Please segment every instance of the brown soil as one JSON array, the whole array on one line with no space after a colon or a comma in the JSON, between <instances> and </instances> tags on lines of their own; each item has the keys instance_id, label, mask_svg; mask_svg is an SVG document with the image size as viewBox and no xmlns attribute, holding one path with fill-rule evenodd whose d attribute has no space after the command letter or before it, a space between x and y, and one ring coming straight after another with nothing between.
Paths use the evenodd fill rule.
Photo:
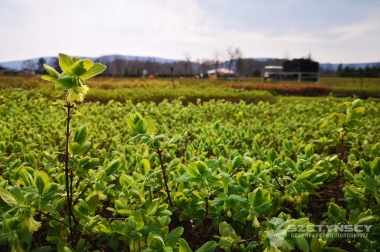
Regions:
<instances>
[{"instance_id":1,"label":"brown soil","mask_svg":"<svg viewBox=\"0 0 380 252\"><path fill-rule=\"evenodd\" d=\"M184 232L181 238L185 239L188 243L191 249L195 250L202 246L205 243L214 239L214 235L218 235L219 233L218 229L214 228L212 225L212 221L209 219L204 220L195 230L190 220L187 219L182 221L179 220L180 215L180 211L178 210L171 215L171 221L169 225L169 229L172 230L178 227L184 227Z\"/></svg>"}]
</instances>

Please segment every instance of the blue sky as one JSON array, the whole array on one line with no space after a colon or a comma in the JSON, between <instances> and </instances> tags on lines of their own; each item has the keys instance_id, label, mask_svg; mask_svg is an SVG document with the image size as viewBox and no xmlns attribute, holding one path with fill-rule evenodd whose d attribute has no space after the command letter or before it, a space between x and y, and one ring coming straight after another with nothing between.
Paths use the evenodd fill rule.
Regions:
<instances>
[{"instance_id":1,"label":"blue sky","mask_svg":"<svg viewBox=\"0 0 380 252\"><path fill-rule=\"evenodd\" d=\"M151 56L174 59L184 59L185 55L191 55L191 60L211 59L217 52L222 57L227 57L227 47L240 47L244 57L264 57L289 58L304 57L310 54L314 60L326 63L347 63L380 62L380 0L218 0L69 0L0 0L0 62L48 56L55 56L60 52L72 55L88 56L95 57L108 54L117 54L141 56Z\"/></svg>"}]
</instances>

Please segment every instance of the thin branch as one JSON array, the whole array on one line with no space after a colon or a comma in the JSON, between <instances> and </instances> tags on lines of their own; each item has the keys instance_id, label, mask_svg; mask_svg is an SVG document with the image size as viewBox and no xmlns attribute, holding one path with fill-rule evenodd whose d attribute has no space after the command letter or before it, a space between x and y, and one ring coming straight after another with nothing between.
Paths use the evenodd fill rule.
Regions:
<instances>
[{"instance_id":1,"label":"thin branch","mask_svg":"<svg viewBox=\"0 0 380 252\"><path fill-rule=\"evenodd\" d=\"M237 173L239 171L242 164L240 164L236 169L230 176L231 177Z\"/></svg>"},{"instance_id":2,"label":"thin branch","mask_svg":"<svg viewBox=\"0 0 380 252\"><path fill-rule=\"evenodd\" d=\"M341 164L343 159L344 145L344 140L343 133L340 140L341 145L340 148L340 150L338 156L339 157L338 172L338 177L337 175L338 179L339 179L341 175Z\"/></svg>"},{"instance_id":3,"label":"thin branch","mask_svg":"<svg viewBox=\"0 0 380 252\"><path fill-rule=\"evenodd\" d=\"M241 236L243 239L244 235L244 234L248 224L248 221L246 221L242 231L242 234Z\"/></svg>"},{"instance_id":4,"label":"thin branch","mask_svg":"<svg viewBox=\"0 0 380 252\"><path fill-rule=\"evenodd\" d=\"M280 184L278 180L277 175L274 175L274 178L277 183L279 188L281 192L285 195L285 191L284 187Z\"/></svg>"},{"instance_id":5,"label":"thin branch","mask_svg":"<svg viewBox=\"0 0 380 252\"><path fill-rule=\"evenodd\" d=\"M73 203L73 205L76 205L81 197L89 187L90 186L88 183L81 193Z\"/></svg>"},{"instance_id":6,"label":"thin branch","mask_svg":"<svg viewBox=\"0 0 380 252\"><path fill-rule=\"evenodd\" d=\"M68 215L70 227L72 224L71 220L73 216L72 209L72 180L71 183L69 181L69 153L68 148L69 144L70 128L70 121L71 119L70 114L70 110L75 106L69 103L68 103L64 105L67 109L67 116L66 121L67 119L66 127L66 131L65 156L65 168L66 188L67 200L68 206L68 210L69 214ZM70 228L70 234L72 243L74 243L74 236L72 230L72 228ZM71 184L71 188L70 185L68 184Z\"/></svg>"},{"instance_id":7,"label":"thin branch","mask_svg":"<svg viewBox=\"0 0 380 252\"><path fill-rule=\"evenodd\" d=\"M66 223L67 222L62 221L55 217L47 213L45 213L36 209L35 210L35 211L43 215L56 221L57 221L63 225L64 225L77 232L81 234L82 232L71 225Z\"/></svg>"},{"instance_id":8,"label":"thin branch","mask_svg":"<svg viewBox=\"0 0 380 252\"><path fill-rule=\"evenodd\" d=\"M84 235L81 231L74 227L69 224L68 224L63 221L62 221L55 217L47 213L45 213L36 209L35 210L35 211L62 224L63 225L67 226L71 230L77 232L80 236L84 236L89 243L90 243L92 247L97 249L98 250L104 251L104 250L100 248L97 244L92 241L88 235Z\"/></svg>"},{"instance_id":9,"label":"thin branch","mask_svg":"<svg viewBox=\"0 0 380 252\"><path fill-rule=\"evenodd\" d=\"M252 241L258 241L258 236L256 235L253 237L248 239L242 240L237 243L238 245L244 243Z\"/></svg>"},{"instance_id":10,"label":"thin branch","mask_svg":"<svg viewBox=\"0 0 380 252\"><path fill-rule=\"evenodd\" d=\"M158 146L156 151L159 157L161 167L163 175L165 187L166 192L168 197L169 205L172 206L173 206L171 201L170 194L170 190L169 190L167 178L166 173L163 162L162 157L162 151Z\"/></svg>"},{"instance_id":11,"label":"thin branch","mask_svg":"<svg viewBox=\"0 0 380 252\"><path fill-rule=\"evenodd\" d=\"M205 198L205 204L206 202L205 207L205 219L209 218L208 217L208 209L209 211L208 207L209 209L208 201L208 197Z\"/></svg>"}]
</instances>

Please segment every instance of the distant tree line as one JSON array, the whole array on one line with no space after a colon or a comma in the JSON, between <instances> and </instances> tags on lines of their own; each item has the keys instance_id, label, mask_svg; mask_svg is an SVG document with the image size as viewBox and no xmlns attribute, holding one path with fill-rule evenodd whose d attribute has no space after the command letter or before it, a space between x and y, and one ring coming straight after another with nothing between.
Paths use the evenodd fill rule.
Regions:
<instances>
[{"instance_id":1,"label":"distant tree line","mask_svg":"<svg viewBox=\"0 0 380 252\"><path fill-rule=\"evenodd\" d=\"M98 57L95 61L106 65L108 69L101 75L116 77L140 77L144 74L148 75L153 75L159 77L171 77L173 68L175 76L192 77L202 74L207 77L207 71L221 68L225 68L234 71L236 76L243 77L261 77L264 71L264 67L269 65L282 66L286 59L268 59L262 60L250 58L244 58L240 49L238 48L229 47L224 54L219 51L215 51L210 58L196 59L192 61L190 53L184 53L184 60L172 62L161 62L151 59L143 60L137 57L134 59L127 59L117 56L112 58L108 57ZM319 65L319 75L331 77L363 77L367 78L380 77L380 63L362 68L356 68L347 66L339 65L337 69L331 64ZM44 74L45 70L43 64L47 63L56 69L60 70L58 58L53 58L49 63L43 58L39 58L37 64L30 60L23 61L22 70L32 70L39 74Z\"/></svg>"},{"instance_id":2,"label":"distant tree line","mask_svg":"<svg viewBox=\"0 0 380 252\"><path fill-rule=\"evenodd\" d=\"M337 72L339 77L365 77L367 78L380 77L380 65L379 63L370 67L371 66L367 66L363 69L364 68L354 68L346 66L347 67L342 68L342 65L339 65Z\"/></svg>"},{"instance_id":3,"label":"distant tree line","mask_svg":"<svg viewBox=\"0 0 380 252\"><path fill-rule=\"evenodd\" d=\"M328 66L322 67L320 65L320 76L344 77L349 78L356 78L354 77L361 78L379 78L380 76L380 63L379 63L369 66L368 64L364 69L362 68L358 68L346 66L344 68L342 64L339 64L338 68L334 70L331 64L326 65Z\"/></svg>"}]
</instances>

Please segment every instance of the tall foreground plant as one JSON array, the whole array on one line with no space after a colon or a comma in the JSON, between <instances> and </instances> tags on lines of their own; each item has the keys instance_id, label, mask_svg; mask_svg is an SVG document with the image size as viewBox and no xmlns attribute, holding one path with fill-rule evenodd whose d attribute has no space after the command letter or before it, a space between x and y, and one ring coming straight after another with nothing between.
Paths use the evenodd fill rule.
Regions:
<instances>
[{"instance_id":1,"label":"tall foreground plant","mask_svg":"<svg viewBox=\"0 0 380 252\"><path fill-rule=\"evenodd\" d=\"M82 59L59 53L59 64L63 72L59 74L53 67L43 64L49 75L42 75L42 79L55 82L56 90L66 93L67 103L63 105L67 109L64 158L64 176L57 175L57 180L53 181L50 177L50 172L21 165L16 171L16 176L21 178L7 191L8 184L11 180L3 182L0 186L0 207L3 211L1 216L4 223L0 235L0 241L8 240L12 251L29 251L34 232L39 232L42 220L48 219L57 224L52 224L48 237L49 242L56 244L58 251L72 251L71 247L76 245L78 251L85 251L87 244L81 237L85 238L94 248L98 247L88 237L76 228L78 221L74 214L76 210L74 204L79 209L84 203L79 199L87 188L78 184L84 176L80 173L80 169L89 169L95 166L98 160L94 158L83 158L79 160L72 158L83 154L91 144L87 140L88 131L85 125L81 126L76 131L70 144L70 128L71 112L76 102L82 102L89 88L84 84L86 80L103 72L107 67L99 63L94 63L89 59ZM99 198L97 194L89 198L87 205L88 211L94 211ZM79 189L83 188L83 192L74 200L73 195L73 183L75 175L80 175L76 184ZM45 157L54 162L55 156L44 152ZM56 225L62 227L60 233L55 234L53 230ZM72 246L62 241L68 240L68 235ZM69 163L74 163L77 167L69 167ZM65 190L61 189L61 184L65 184ZM66 193L66 199L60 196ZM62 209L67 202L66 210ZM74 231L81 236L75 236ZM61 239L55 239L59 235Z\"/></svg>"},{"instance_id":2,"label":"tall foreground plant","mask_svg":"<svg viewBox=\"0 0 380 252\"><path fill-rule=\"evenodd\" d=\"M71 57L65 54L59 53L59 64L63 72L60 74L53 68L45 64L44 67L50 75L43 75L42 79L55 82L55 87L57 91L61 91L67 93L67 102L64 106L67 110L65 153L64 159L65 165L65 179L67 199L69 225L72 226L73 210L73 186L74 170L69 168L69 154L73 155L81 155L86 151L90 144L87 140L86 142L88 131L86 126L81 126L75 133L73 142L69 144L70 130L71 111L74 107L73 102L82 102L89 88L84 84L86 80L101 73L106 69L105 65L98 63L94 63L89 59L81 59L78 57ZM74 242L73 230L70 228L71 241Z\"/></svg>"}]
</instances>

